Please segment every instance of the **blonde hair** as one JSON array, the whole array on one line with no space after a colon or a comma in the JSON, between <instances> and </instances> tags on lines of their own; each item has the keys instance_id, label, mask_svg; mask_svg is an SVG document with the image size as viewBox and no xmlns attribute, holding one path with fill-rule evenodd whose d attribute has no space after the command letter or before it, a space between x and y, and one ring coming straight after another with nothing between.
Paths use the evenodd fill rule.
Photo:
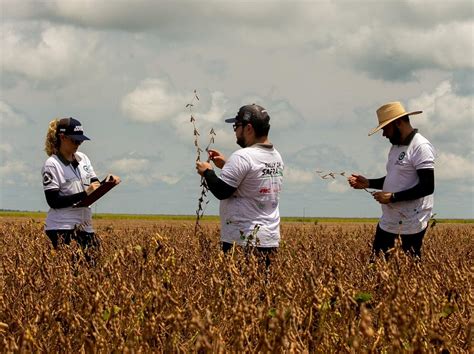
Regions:
<instances>
[{"instance_id":1,"label":"blonde hair","mask_svg":"<svg viewBox=\"0 0 474 354\"><path fill-rule=\"evenodd\" d=\"M47 155L50 156L53 154L57 153L59 147L57 135L57 128L59 121L58 119L53 119L49 124L48 130L46 135L45 144L45 149L44 149Z\"/></svg>"}]
</instances>

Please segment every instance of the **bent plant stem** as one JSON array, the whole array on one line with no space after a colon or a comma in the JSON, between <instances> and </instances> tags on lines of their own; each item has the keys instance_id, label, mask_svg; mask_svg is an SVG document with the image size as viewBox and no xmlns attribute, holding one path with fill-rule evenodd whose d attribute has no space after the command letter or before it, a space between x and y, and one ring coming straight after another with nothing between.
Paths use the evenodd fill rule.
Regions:
<instances>
[{"instance_id":1,"label":"bent plant stem","mask_svg":"<svg viewBox=\"0 0 474 354\"><path fill-rule=\"evenodd\" d=\"M204 215L204 212L209 201L207 198L207 192L209 189L206 182L205 178L201 177L200 185L201 189L200 196L198 200L198 207L196 211L196 219L194 233L195 236L202 233L200 222ZM194 114L193 109L195 102L200 100L195 89L194 91L194 95L190 103L186 104L186 108L189 108L190 117L190 121L193 125L194 145L196 149L196 162L201 161L201 154L204 150L200 147L199 140L200 133L199 132L196 125L196 119ZM210 135L209 142L205 149L205 151L208 151L211 144L214 143L214 136L216 135L214 129L212 128L209 134ZM211 161L208 157L207 162Z\"/></svg>"},{"instance_id":2,"label":"bent plant stem","mask_svg":"<svg viewBox=\"0 0 474 354\"><path fill-rule=\"evenodd\" d=\"M258 237L258 232L261 226L260 224L256 224L250 234L246 235L245 235L243 231L240 231L240 239L244 241L245 241L245 248L248 248L253 246L257 247L260 245L260 241Z\"/></svg>"},{"instance_id":3,"label":"bent plant stem","mask_svg":"<svg viewBox=\"0 0 474 354\"><path fill-rule=\"evenodd\" d=\"M206 181L204 177L201 177L201 194L198 200L198 205L195 228L195 233L196 235L199 229L200 232L200 226L199 221L203 218L205 210L209 202L207 198L207 193L209 189ZM210 146L214 141L215 132L212 127L209 133L210 138L205 150L206 152L209 150ZM210 158L208 156L207 162L210 162ZM200 153L198 150L198 154Z\"/></svg>"},{"instance_id":4,"label":"bent plant stem","mask_svg":"<svg viewBox=\"0 0 474 354\"><path fill-rule=\"evenodd\" d=\"M345 171L341 172L332 172L334 171L325 172L321 170L316 170L316 173L321 177L319 178L324 179L326 180L330 178L334 179L335 180L337 176L341 176L346 177L346 173L347 174ZM373 191L369 191L367 188L363 188L363 190L372 195L373 193Z\"/></svg>"},{"instance_id":5,"label":"bent plant stem","mask_svg":"<svg viewBox=\"0 0 474 354\"><path fill-rule=\"evenodd\" d=\"M424 239L427 239L427 236L430 230L434 228L437 224L437 221L435 217L437 214L438 213L433 213L428 221L428 223L425 234L424 235Z\"/></svg>"}]
</instances>

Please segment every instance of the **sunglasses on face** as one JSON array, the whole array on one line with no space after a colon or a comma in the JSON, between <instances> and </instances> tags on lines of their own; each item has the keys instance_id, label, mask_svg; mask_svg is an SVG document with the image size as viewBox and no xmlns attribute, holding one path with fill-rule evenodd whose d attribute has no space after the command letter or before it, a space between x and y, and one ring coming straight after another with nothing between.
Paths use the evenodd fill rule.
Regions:
<instances>
[{"instance_id":1,"label":"sunglasses on face","mask_svg":"<svg viewBox=\"0 0 474 354\"><path fill-rule=\"evenodd\" d=\"M66 136L66 138L74 144L76 145L80 145L82 142L83 141L73 139L70 137Z\"/></svg>"},{"instance_id":2,"label":"sunglasses on face","mask_svg":"<svg viewBox=\"0 0 474 354\"><path fill-rule=\"evenodd\" d=\"M233 124L233 128L234 132L236 131L238 127L242 126L242 127L246 125L247 124L241 123L237 123L239 124Z\"/></svg>"}]
</instances>

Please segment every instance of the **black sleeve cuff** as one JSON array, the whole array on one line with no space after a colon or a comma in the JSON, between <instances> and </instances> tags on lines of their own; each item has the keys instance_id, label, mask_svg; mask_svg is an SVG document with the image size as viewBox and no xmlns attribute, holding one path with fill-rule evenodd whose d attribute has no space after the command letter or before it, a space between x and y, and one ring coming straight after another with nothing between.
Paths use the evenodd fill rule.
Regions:
<instances>
[{"instance_id":1,"label":"black sleeve cuff","mask_svg":"<svg viewBox=\"0 0 474 354\"><path fill-rule=\"evenodd\" d=\"M392 203L396 202L396 197L395 193L392 193L390 198L390 202Z\"/></svg>"},{"instance_id":2,"label":"black sleeve cuff","mask_svg":"<svg viewBox=\"0 0 474 354\"><path fill-rule=\"evenodd\" d=\"M46 199L49 206L54 209L58 209L63 208L70 207L74 204L84 199L87 195L86 191L70 195L65 196L59 195L59 190L55 190L51 191L47 190L45 193Z\"/></svg>"},{"instance_id":3,"label":"black sleeve cuff","mask_svg":"<svg viewBox=\"0 0 474 354\"><path fill-rule=\"evenodd\" d=\"M410 189L394 193L393 194L394 202L404 201L417 199L433 194L434 190L434 169L421 169L417 171L419 179L419 183Z\"/></svg>"},{"instance_id":4,"label":"black sleeve cuff","mask_svg":"<svg viewBox=\"0 0 474 354\"><path fill-rule=\"evenodd\" d=\"M237 188L233 187L229 185L223 181L216 175L214 170L208 169L203 173L203 177L205 178L207 185L209 189L216 198L220 200L226 199L232 196Z\"/></svg>"},{"instance_id":5,"label":"black sleeve cuff","mask_svg":"<svg viewBox=\"0 0 474 354\"><path fill-rule=\"evenodd\" d=\"M385 175L384 177L376 179L368 179L369 183L369 188L373 189L377 189L382 190L383 188L384 181L385 179Z\"/></svg>"}]
</instances>

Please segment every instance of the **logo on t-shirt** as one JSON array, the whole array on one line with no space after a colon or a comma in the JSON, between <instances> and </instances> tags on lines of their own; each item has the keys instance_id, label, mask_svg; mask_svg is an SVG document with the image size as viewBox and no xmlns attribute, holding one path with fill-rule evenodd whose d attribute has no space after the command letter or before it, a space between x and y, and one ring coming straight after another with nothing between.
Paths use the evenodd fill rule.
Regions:
<instances>
[{"instance_id":1,"label":"logo on t-shirt","mask_svg":"<svg viewBox=\"0 0 474 354\"><path fill-rule=\"evenodd\" d=\"M46 171L43 174L43 185L46 186L50 184L52 182L53 178L51 173Z\"/></svg>"},{"instance_id":2,"label":"logo on t-shirt","mask_svg":"<svg viewBox=\"0 0 474 354\"><path fill-rule=\"evenodd\" d=\"M401 152L398 158L399 161L402 161L404 158L406 154L404 153L406 152Z\"/></svg>"},{"instance_id":3,"label":"logo on t-shirt","mask_svg":"<svg viewBox=\"0 0 474 354\"><path fill-rule=\"evenodd\" d=\"M282 166L281 162L267 162L269 163L264 163L265 167L262 170L262 177L270 177L281 176L283 175L282 170Z\"/></svg>"}]
</instances>

